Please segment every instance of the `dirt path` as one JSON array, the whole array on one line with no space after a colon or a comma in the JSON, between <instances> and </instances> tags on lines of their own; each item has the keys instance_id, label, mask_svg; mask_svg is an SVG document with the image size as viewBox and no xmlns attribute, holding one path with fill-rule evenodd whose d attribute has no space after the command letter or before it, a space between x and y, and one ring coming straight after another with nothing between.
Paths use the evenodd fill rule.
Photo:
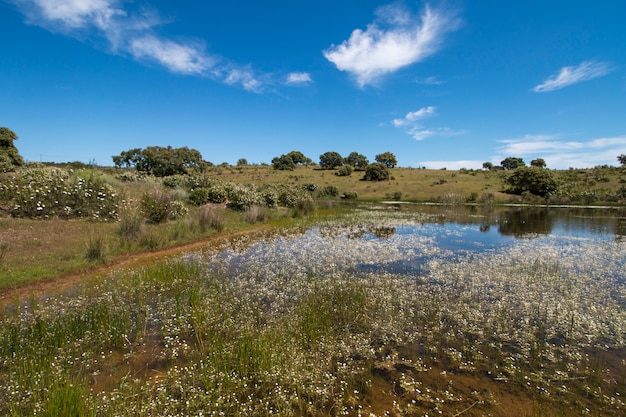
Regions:
<instances>
[{"instance_id":1,"label":"dirt path","mask_svg":"<svg viewBox=\"0 0 626 417\"><path fill-rule=\"evenodd\" d=\"M271 229L266 225L262 225L241 232L231 233L226 232L213 235L201 240L153 251L136 252L118 255L108 262L53 278L13 287L5 288L0 291L0 307L34 297L41 297L48 294L62 291L87 281L92 278L103 276L117 269L129 269L138 268L158 260L175 256L183 253L197 250L212 245L216 245L235 238L246 235L253 235Z\"/></svg>"}]
</instances>

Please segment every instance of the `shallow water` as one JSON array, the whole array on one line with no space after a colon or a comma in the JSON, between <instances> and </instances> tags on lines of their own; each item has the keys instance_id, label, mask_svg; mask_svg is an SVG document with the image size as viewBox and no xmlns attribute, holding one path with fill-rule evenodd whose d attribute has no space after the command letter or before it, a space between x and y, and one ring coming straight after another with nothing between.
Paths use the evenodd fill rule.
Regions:
<instances>
[{"instance_id":1,"label":"shallow water","mask_svg":"<svg viewBox=\"0 0 626 417\"><path fill-rule=\"evenodd\" d=\"M623 241L626 231L626 212L622 209L518 208L481 209L476 207L454 206L388 205L384 206L371 206L357 212L347 221L324 223L300 233L257 242L244 249L230 248L221 257L231 263L231 270L252 260L278 265L286 258L296 258L295 263L318 272L344 270L355 272L365 272L421 275L429 273L429 264L434 260L454 261L486 253L505 253L515 247L563 249L567 247L613 241Z\"/></svg>"}]
</instances>

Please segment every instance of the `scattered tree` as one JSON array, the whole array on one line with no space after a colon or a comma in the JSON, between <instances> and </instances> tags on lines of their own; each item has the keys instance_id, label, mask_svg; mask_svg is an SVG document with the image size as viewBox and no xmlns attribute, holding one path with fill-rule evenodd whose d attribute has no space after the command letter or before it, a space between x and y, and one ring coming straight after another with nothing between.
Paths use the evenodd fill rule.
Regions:
<instances>
[{"instance_id":1,"label":"scattered tree","mask_svg":"<svg viewBox=\"0 0 626 417\"><path fill-rule=\"evenodd\" d=\"M622 154L617 157L618 162L623 166L626 166L626 154Z\"/></svg>"},{"instance_id":2,"label":"scattered tree","mask_svg":"<svg viewBox=\"0 0 626 417\"><path fill-rule=\"evenodd\" d=\"M510 157L508 157L502 161L501 162L501 166L506 170L513 170L525 165L525 164L522 158Z\"/></svg>"},{"instance_id":3,"label":"scattered tree","mask_svg":"<svg viewBox=\"0 0 626 417\"><path fill-rule=\"evenodd\" d=\"M494 168L493 163L489 162L484 162L482 165L483 169L485 169L490 171Z\"/></svg>"},{"instance_id":4,"label":"scattered tree","mask_svg":"<svg viewBox=\"0 0 626 417\"><path fill-rule=\"evenodd\" d=\"M248 159L242 158L237 161L237 166L248 166L249 164L247 160Z\"/></svg>"},{"instance_id":5,"label":"scattered tree","mask_svg":"<svg viewBox=\"0 0 626 417\"><path fill-rule=\"evenodd\" d=\"M343 166L343 158L339 153L335 152L326 152L320 156L320 165L325 169L333 169L339 166Z\"/></svg>"},{"instance_id":6,"label":"scattered tree","mask_svg":"<svg viewBox=\"0 0 626 417\"><path fill-rule=\"evenodd\" d=\"M393 153L389 152L387 152L380 154L376 155L375 159L377 162L385 164L387 168L393 168L397 165L397 161L396 157Z\"/></svg>"},{"instance_id":7,"label":"scattered tree","mask_svg":"<svg viewBox=\"0 0 626 417\"><path fill-rule=\"evenodd\" d=\"M352 167L356 170L365 170L369 164L368 159L363 155L356 152L351 152L348 157L344 158L344 164L348 165Z\"/></svg>"},{"instance_id":8,"label":"scattered tree","mask_svg":"<svg viewBox=\"0 0 626 417\"><path fill-rule=\"evenodd\" d=\"M368 181L382 181L390 179L390 172L388 166L385 164L380 162L376 162L369 165L366 170L364 175L363 180Z\"/></svg>"},{"instance_id":9,"label":"scattered tree","mask_svg":"<svg viewBox=\"0 0 626 417\"><path fill-rule=\"evenodd\" d=\"M541 168L546 168L547 165L544 159L540 158L536 158L538 159L535 159L530 162L530 166Z\"/></svg>"},{"instance_id":10,"label":"scattered tree","mask_svg":"<svg viewBox=\"0 0 626 417\"><path fill-rule=\"evenodd\" d=\"M118 167L128 167L135 166L137 170L157 177L161 177L179 174L188 174L190 169L198 169L202 171L206 163L203 161L201 153L197 150L186 147L179 148L154 146L151 146L144 149L136 148L123 152L119 155L112 157L114 164Z\"/></svg>"},{"instance_id":11,"label":"scattered tree","mask_svg":"<svg viewBox=\"0 0 626 417\"><path fill-rule=\"evenodd\" d=\"M272 165L274 169L279 170L294 170L296 165L291 156L287 154L287 155L283 154L282 156L276 157L272 159Z\"/></svg>"},{"instance_id":12,"label":"scattered tree","mask_svg":"<svg viewBox=\"0 0 626 417\"><path fill-rule=\"evenodd\" d=\"M13 142L18 139L18 136L10 129L6 127L0 127L0 172L7 172L14 171L16 167L22 166L24 162Z\"/></svg>"},{"instance_id":13,"label":"scattered tree","mask_svg":"<svg viewBox=\"0 0 626 417\"><path fill-rule=\"evenodd\" d=\"M551 171L534 166L528 167L523 166L518 168L507 177L506 181L510 186L509 192L516 194L521 194L525 192L540 196L545 196L553 193L558 190L558 184Z\"/></svg>"}]
</instances>

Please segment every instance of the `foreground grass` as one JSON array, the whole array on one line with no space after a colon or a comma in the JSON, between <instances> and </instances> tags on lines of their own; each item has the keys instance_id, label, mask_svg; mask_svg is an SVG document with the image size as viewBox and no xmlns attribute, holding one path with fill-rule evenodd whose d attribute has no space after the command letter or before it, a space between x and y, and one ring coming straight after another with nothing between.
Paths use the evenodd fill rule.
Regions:
<instances>
[{"instance_id":1,"label":"foreground grass","mask_svg":"<svg viewBox=\"0 0 626 417\"><path fill-rule=\"evenodd\" d=\"M351 219L347 222L335 222L300 236L285 236L273 244L243 238L230 243L228 249L218 254L200 252L135 271L118 271L95 286L85 286L68 295L22 303L4 311L0 331L0 415L184 416L195 415L264 415L307 416L344 415L456 415L466 409L465 415L623 415L626 406L622 398L626 372L623 363L606 364L626 343L626 320L623 295L624 244L619 242L528 240L498 252L446 261L444 256L434 256L421 273L358 272L358 264L381 265L424 253L436 254L428 238L353 239L371 224ZM390 227L420 218L391 219L376 213L371 226ZM511 405L499 401L504 390L519 401Z\"/></svg>"}]
</instances>

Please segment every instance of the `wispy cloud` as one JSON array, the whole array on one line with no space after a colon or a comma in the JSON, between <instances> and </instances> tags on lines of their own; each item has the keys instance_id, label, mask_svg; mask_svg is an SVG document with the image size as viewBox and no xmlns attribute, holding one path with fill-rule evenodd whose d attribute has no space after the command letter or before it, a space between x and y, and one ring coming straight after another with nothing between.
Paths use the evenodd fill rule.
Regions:
<instances>
[{"instance_id":1,"label":"wispy cloud","mask_svg":"<svg viewBox=\"0 0 626 417\"><path fill-rule=\"evenodd\" d=\"M616 165L616 156L626 153L626 135L621 136L594 138L583 140L564 139L562 134L541 134L539 135L526 135L520 138L504 139L497 142L502 144L497 150L497 154L494 158L496 164L507 156L521 157L530 160L536 158L543 158L550 168L565 169L569 167L584 168L600 165Z\"/></svg>"},{"instance_id":2,"label":"wispy cloud","mask_svg":"<svg viewBox=\"0 0 626 417\"><path fill-rule=\"evenodd\" d=\"M200 48L192 44L182 44L169 40L159 38L153 35L149 35L132 39L129 43L128 48L130 53L138 60L147 59L155 62L165 67L172 72L184 74L203 74L214 65L214 60L202 52Z\"/></svg>"},{"instance_id":3,"label":"wispy cloud","mask_svg":"<svg viewBox=\"0 0 626 417\"><path fill-rule=\"evenodd\" d=\"M557 90L575 84L585 81L604 76L612 71L611 67L607 62L589 61L585 61L577 66L568 66L561 68L558 74L551 76L542 83L534 87L531 91L538 92L548 92Z\"/></svg>"},{"instance_id":4,"label":"wispy cloud","mask_svg":"<svg viewBox=\"0 0 626 417\"><path fill-rule=\"evenodd\" d=\"M368 25L366 30L355 29L348 40L344 41L339 45L331 45L327 50L323 51L324 56L340 70L348 72L354 76L359 86L363 87L368 84L373 84L383 76L425 59L439 50L447 33L457 29L459 25L459 20L454 13L433 9L426 5L420 17L413 16L411 12L398 4L394 4L377 9L377 19L372 23Z\"/></svg>"},{"instance_id":5,"label":"wispy cloud","mask_svg":"<svg viewBox=\"0 0 626 417\"><path fill-rule=\"evenodd\" d=\"M173 39L158 34L154 28L165 24L156 11L147 8L131 9L132 2L120 0L8 0L19 8L28 23L42 27L50 31L98 43L105 41L106 47L111 53L129 56L138 61L158 65L173 73L205 77L231 85L237 85L249 91L262 92L265 86L273 81L266 75L259 75L248 66L235 63L207 52L202 41Z\"/></svg>"},{"instance_id":6,"label":"wispy cloud","mask_svg":"<svg viewBox=\"0 0 626 417\"><path fill-rule=\"evenodd\" d=\"M416 111L407 113L404 118L396 119L392 121L393 125L397 127L403 126L412 125L419 120L435 115L436 108L433 106L427 106Z\"/></svg>"},{"instance_id":7,"label":"wispy cloud","mask_svg":"<svg viewBox=\"0 0 626 417\"><path fill-rule=\"evenodd\" d=\"M434 76L430 76L422 79L417 78L415 82L418 84L429 85L441 85L446 83L438 78L439 77Z\"/></svg>"},{"instance_id":8,"label":"wispy cloud","mask_svg":"<svg viewBox=\"0 0 626 417\"><path fill-rule=\"evenodd\" d=\"M309 73L305 72L293 72L288 74L285 83L288 85L307 85L313 81Z\"/></svg>"},{"instance_id":9,"label":"wispy cloud","mask_svg":"<svg viewBox=\"0 0 626 417\"><path fill-rule=\"evenodd\" d=\"M432 136L452 136L464 133L460 131L455 131L447 127L426 128L422 124L422 120L432 117L436 115L436 106L427 106L406 114L403 118L399 118L392 120L392 125L397 128L401 128L415 140L420 141L428 138Z\"/></svg>"}]
</instances>

